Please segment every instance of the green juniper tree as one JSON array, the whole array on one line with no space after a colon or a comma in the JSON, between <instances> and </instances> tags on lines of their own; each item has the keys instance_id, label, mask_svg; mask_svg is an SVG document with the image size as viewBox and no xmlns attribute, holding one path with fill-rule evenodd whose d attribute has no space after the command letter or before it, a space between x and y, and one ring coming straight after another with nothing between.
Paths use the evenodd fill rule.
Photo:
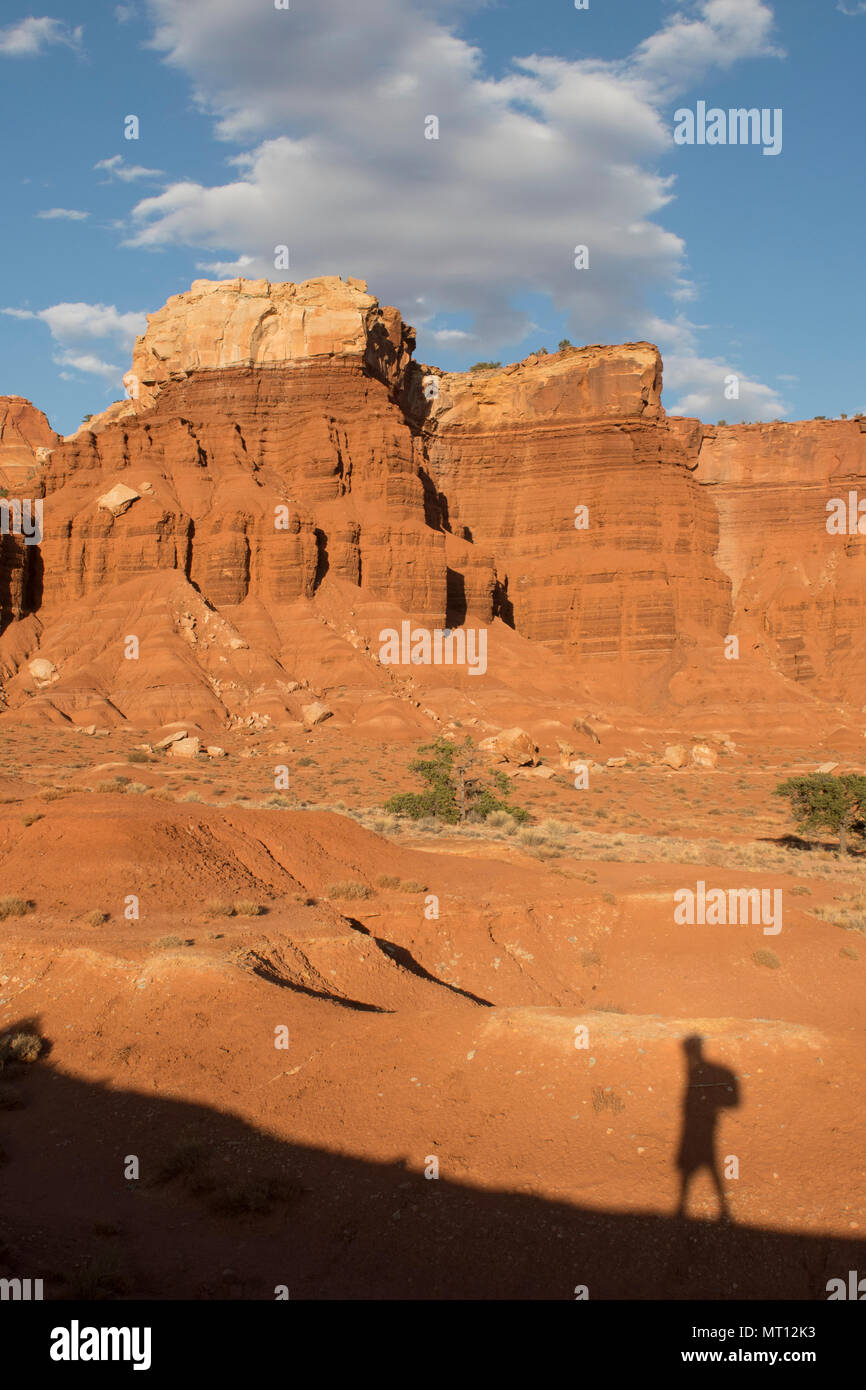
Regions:
<instances>
[{"instance_id":1,"label":"green juniper tree","mask_svg":"<svg viewBox=\"0 0 866 1390\"><path fill-rule=\"evenodd\" d=\"M501 796L509 789L508 780L501 771L495 771L490 777L484 756L475 745L470 735L459 745L441 737L431 744L422 746L418 753L431 755L414 759L409 767L426 785L421 793L398 793L385 803L385 811L416 819L434 817L452 824L484 819L494 811L504 811L519 822L527 821L528 813L525 809L513 806Z\"/></svg>"},{"instance_id":2,"label":"green juniper tree","mask_svg":"<svg viewBox=\"0 0 866 1390\"><path fill-rule=\"evenodd\" d=\"M840 857L848 853L848 839L851 832L863 835L866 825L866 776L854 773L837 776L815 773L787 780L776 787L774 794L788 798L797 825L804 831L826 830L838 836Z\"/></svg>"}]
</instances>

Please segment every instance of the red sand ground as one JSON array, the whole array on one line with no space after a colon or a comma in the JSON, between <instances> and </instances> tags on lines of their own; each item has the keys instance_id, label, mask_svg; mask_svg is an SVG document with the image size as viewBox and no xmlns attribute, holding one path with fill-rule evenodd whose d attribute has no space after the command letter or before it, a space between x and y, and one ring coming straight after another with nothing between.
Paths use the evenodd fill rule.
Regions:
<instances>
[{"instance_id":1,"label":"red sand ground","mask_svg":"<svg viewBox=\"0 0 866 1390\"><path fill-rule=\"evenodd\" d=\"M773 833L725 849L695 823L685 842L607 828L583 815L590 828L517 837L370 831L346 815L72 790L45 800L45 771L63 762L61 739L7 780L0 830L4 890L33 904L27 915L5 919L0 957L0 1025L35 1029L50 1044L41 1061L0 1077L0 1132L4 1153L2 1271L45 1278L50 1297L270 1297L284 1283L294 1297L569 1297L584 1283L593 1297L823 1297L826 1281L862 1261L863 935L814 915L856 894L863 868L825 853L778 849L784 811L767 805L765 769L682 775L741 826L745 811L775 818ZM685 1220L675 1216L685 1074L683 1038L701 1033L707 1059L737 1075L741 1104L720 1111L717 1159L738 1158L740 1177L725 1181L733 1221L720 1225L708 1171L696 1175ZM783 932L765 937L760 925L676 926L672 893L703 878L710 886L783 888ZM113 737L86 743L98 760L67 780L100 785L113 766L155 782L176 779L167 759L129 765ZM607 801L646 813L649 776L614 768L605 775ZM233 748L217 774L233 796L261 770ZM679 773L655 771L656 786L673 800ZM217 904L260 907L259 916L220 915ZM139 897L139 920L123 916L130 893ZM185 785L209 792L198 764ZM439 920L424 917L432 893L438 900ZM137 1181L125 1177L131 1155L140 1161ZM359 897L330 897L349 881ZM280 1027L288 1028L288 1049L274 1046Z\"/></svg>"}]
</instances>

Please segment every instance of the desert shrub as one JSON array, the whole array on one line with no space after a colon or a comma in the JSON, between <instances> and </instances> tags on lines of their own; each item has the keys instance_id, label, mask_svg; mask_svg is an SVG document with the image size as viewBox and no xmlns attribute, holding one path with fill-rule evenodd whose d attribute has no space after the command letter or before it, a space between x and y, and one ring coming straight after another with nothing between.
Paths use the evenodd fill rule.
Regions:
<instances>
[{"instance_id":1,"label":"desert shrub","mask_svg":"<svg viewBox=\"0 0 866 1390\"><path fill-rule=\"evenodd\" d=\"M207 1148L200 1139L193 1137L184 1137L179 1139L157 1170L155 1182L168 1182L178 1178L187 1178L201 1170L207 1160Z\"/></svg>"},{"instance_id":2,"label":"desert shrub","mask_svg":"<svg viewBox=\"0 0 866 1390\"><path fill-rule=\"evenodd\" d=\"M238 916L255 917L264 914L265 908L261 905L251 900L239 900L234 903L234 911Z\"/></svg>"},{"instance_id":3,"label":"desert shrub","mask_svg":"<svg viewBox=\"0 0 866 1390\"><path fill-rule=\"evenodd\" d=\"M0 1036L0 1070L8 1062L31 1063L38 1059L43 1047L43 1041L36 1033L16 1032Z\"/></svg>"},{"instance_id":4,"label":"desert shrub","mask_svg":"<svg viewBox=\"0 0 866 1390\"><path fill-rule=\"evenodd\" d=\"M212 916L224 916L229 917L234 916L236 910L233 904L217 899L210 899L206 905L206 912Z\"/></svg>"},{"instance_id":5,"label":"desert shrub","mask_svg":"<svg viewBox=\"0 0 866 1390\"><path fill-rule=\"evenodd\" d=\"M619 1113L624 1110L625 1104L619 1097L608 1088L594 1087L592 1094L593 1111L598 1114L604 1111L609 1111L613 1113Z\"/></svg>"},{"instance_id":6,"label":"desert shrub","mask_svg":"<svg viewBox=\"0 0 866 1390\"><path fill-rule=\"evenodd\" d=\"M812 910L816 916L840 928L866 934L866 895L858 894L836 904L816 907Z\"/></svg>"},{"instance_id":7,"label":"desert shrub","mask_svg":"<svg viewBox=\"0 0 866 1390\"><path fill-rule=\"evenodd\" d=\"M158 939L152 945L154 950L179 948L186 944L184 940L175 935L169 935Z\"/></svg>"},{"instance_id":8,"label":"desert shrub","mask_svg":"<svg viewBox=\"0 0 866 1390\"><path fill-rule=\"evenodd\" d=\"M109 913L98 910L93 910L85 919L86 923L92 927L97 927L102 925L109 920Z\"/></svg>"},{"instance_id":9,"label":"desert shrub","mask_svg":"<svg viewBox=\"0 0 866 1390\"><path fill-rule=\"evenodd\" d=\"M376 880L376 887L383 889L398 889L401 885L401 881L398 877L390 875L380 875Z\"/></svg>"},{"instance_id":10,"label":"desert shrub","mask_svg":"<svg viewBox=\"0 0 866 1390\"><path fill-rule=\"evenodd\" d=\"M31 904L26 900L17 896L5 896L0 899L0 920L12 917L25 915L30 910Z\"/></svg>"},{"instance_id":11,"label":"desert shrub","mask_svg":"<svg viewBox=\"0 0 866 1390\"><path fill-rule=\"evenodd\" d=\"M414 880L405 880L400 885L400 891L407 894L418 894L427 892L426 885Z\"/></svg>"},{"instance_id":12,"label":"desert shrub","mask_svg":"<svg viewBox=\"0 0 866 1390\"><path fill-rule=\"evenodd\" d=\"M373 890L367 885L357 881L347 881L331 884L327 890L329 899L366 899L372 896Z\"/></svg>"},{"instance_id":13,"label":"desert shrub","mask_svg":"<svg viewBox=\"0 0 866 1390\"><path fill-rule=\"evenodd\" d=\"M529 827L521 828L517 833L517 837L522 844L527 845L540 845L545 843L546 837L538 827Z\"/></svg>"},{"instance_id":14,"label":"desert shrub","mask_svg":"<svg viewBox=\"0 0 866 1390\"><path fill-rule=\"evenodd\" d=\"M24 813L21 819L24 826L28 827L44 818L43 813L35 812Z\"/></svg>"},{"instance_id":15,"label":"desert shrub","mask_svg":"<svg viewBox=\"0 0 866 1390\"><path fill-rule=\"evenodd\" d=\"M129 752L127 756L128 763L139 764L148 763L152 760L146 751L134 749Z\"/></svg>"},{"instance_id":16,"label":"desert shrub","mask_svg":"<svg viewBox=\"0 0 866 1390\"><path fill-rule=\"evenodd\" d=\"M752 959L755 964L761 966L771 969L779 969L781 965L779 958L772 951L765 949L760 949L752 952Z\"/></svg>"},{"instance_id":17,"label":"desert shrub","mask_svg":"<svg viewBox=\"0 0 866 1390\"><path fill-rule=\"evenodd\" d=\"M501 361L480 361L467 368L469 372L494 369L501 367Z\"/></svg>"}]
</instances>

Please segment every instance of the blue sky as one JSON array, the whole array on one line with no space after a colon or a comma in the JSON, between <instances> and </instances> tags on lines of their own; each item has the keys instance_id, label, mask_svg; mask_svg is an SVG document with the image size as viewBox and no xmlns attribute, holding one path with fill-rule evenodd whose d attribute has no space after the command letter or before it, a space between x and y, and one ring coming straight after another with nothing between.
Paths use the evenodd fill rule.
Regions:
<instances>
[{"instance_id":1,"label":"blue sky","mask_svg":"<svg viewBox=\"0 0 866 1390\"><path fill-rule=\"evenodd\" d=\"M866 384L860 344L864 315L862 121L858 100L866 51L866 4L842 0L592 0L583 12L570 0L291 0L288 12L264 0L135 0L29 9L7 1L0 27L0 88L5 196L0 207L0 393L27 395L63 433L123 394L120 380L144 316L199 277L357 275L418 328L420 359L458 370L483 357L511 361L567 335L574 343L652 339L664 351L666 408L715 420L795 418L866 411ZM775 158L753 145L675 145L675 111L706 106L782 109L783 145ZM273 269L277 244L290 246L291 270ZM589 269L573 268L576 244L589 246ZM126 116L139 117L139 139L124 139ZM427 116L439 119L438 141L424 139ZM739 400L724 398L730 374L738 377Z\"/></svg>"}]
</instances>

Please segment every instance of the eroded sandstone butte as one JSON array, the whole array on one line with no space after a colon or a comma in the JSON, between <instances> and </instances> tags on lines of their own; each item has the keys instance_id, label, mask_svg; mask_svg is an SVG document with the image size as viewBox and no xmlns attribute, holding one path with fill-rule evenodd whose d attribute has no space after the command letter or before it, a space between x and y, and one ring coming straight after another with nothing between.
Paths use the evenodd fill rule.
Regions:
<instances>
[{"instance_id":1,"label":"eroded sandstone butte","mask_svg":"<svg viewBox=\"0 0 866 1390\"><path fill-rule=\"evenodd\" d=\"M325 692L338 717L360 724L398 695L414 711L436 691L461 690L483 713L508 690L530 700L547 684L563 702L591 694L641 710L758 698L840 702L862 670L863 539L826 533L826 500L866 480L866 439L857 421L719 428L667 417L661 405L662 365L650 343L574 349L475 374L444 373L413 361L414 335L395 308L380 306L362 281L323 278L296 285L243 280L199 281L151 317L134 350L128 400L116 403L64 441L19 397L0 402L8 446L36 475L45 499L44 541L32 557L10 536L0 577L0 659L9 709L44 709L54 719L151 722L181 716L218 724L254 713L299 721L302 701ZM431 626L488 625L492 655L487 675L385 668L376 661L379 629L404 618ZM35 688L28 664L39 655L56 667L50 684ZM740 636L740 662L724 659L727 635ZM123 654L129 633L140 640L136 663Z\"/></svg>"}]
</instances>

